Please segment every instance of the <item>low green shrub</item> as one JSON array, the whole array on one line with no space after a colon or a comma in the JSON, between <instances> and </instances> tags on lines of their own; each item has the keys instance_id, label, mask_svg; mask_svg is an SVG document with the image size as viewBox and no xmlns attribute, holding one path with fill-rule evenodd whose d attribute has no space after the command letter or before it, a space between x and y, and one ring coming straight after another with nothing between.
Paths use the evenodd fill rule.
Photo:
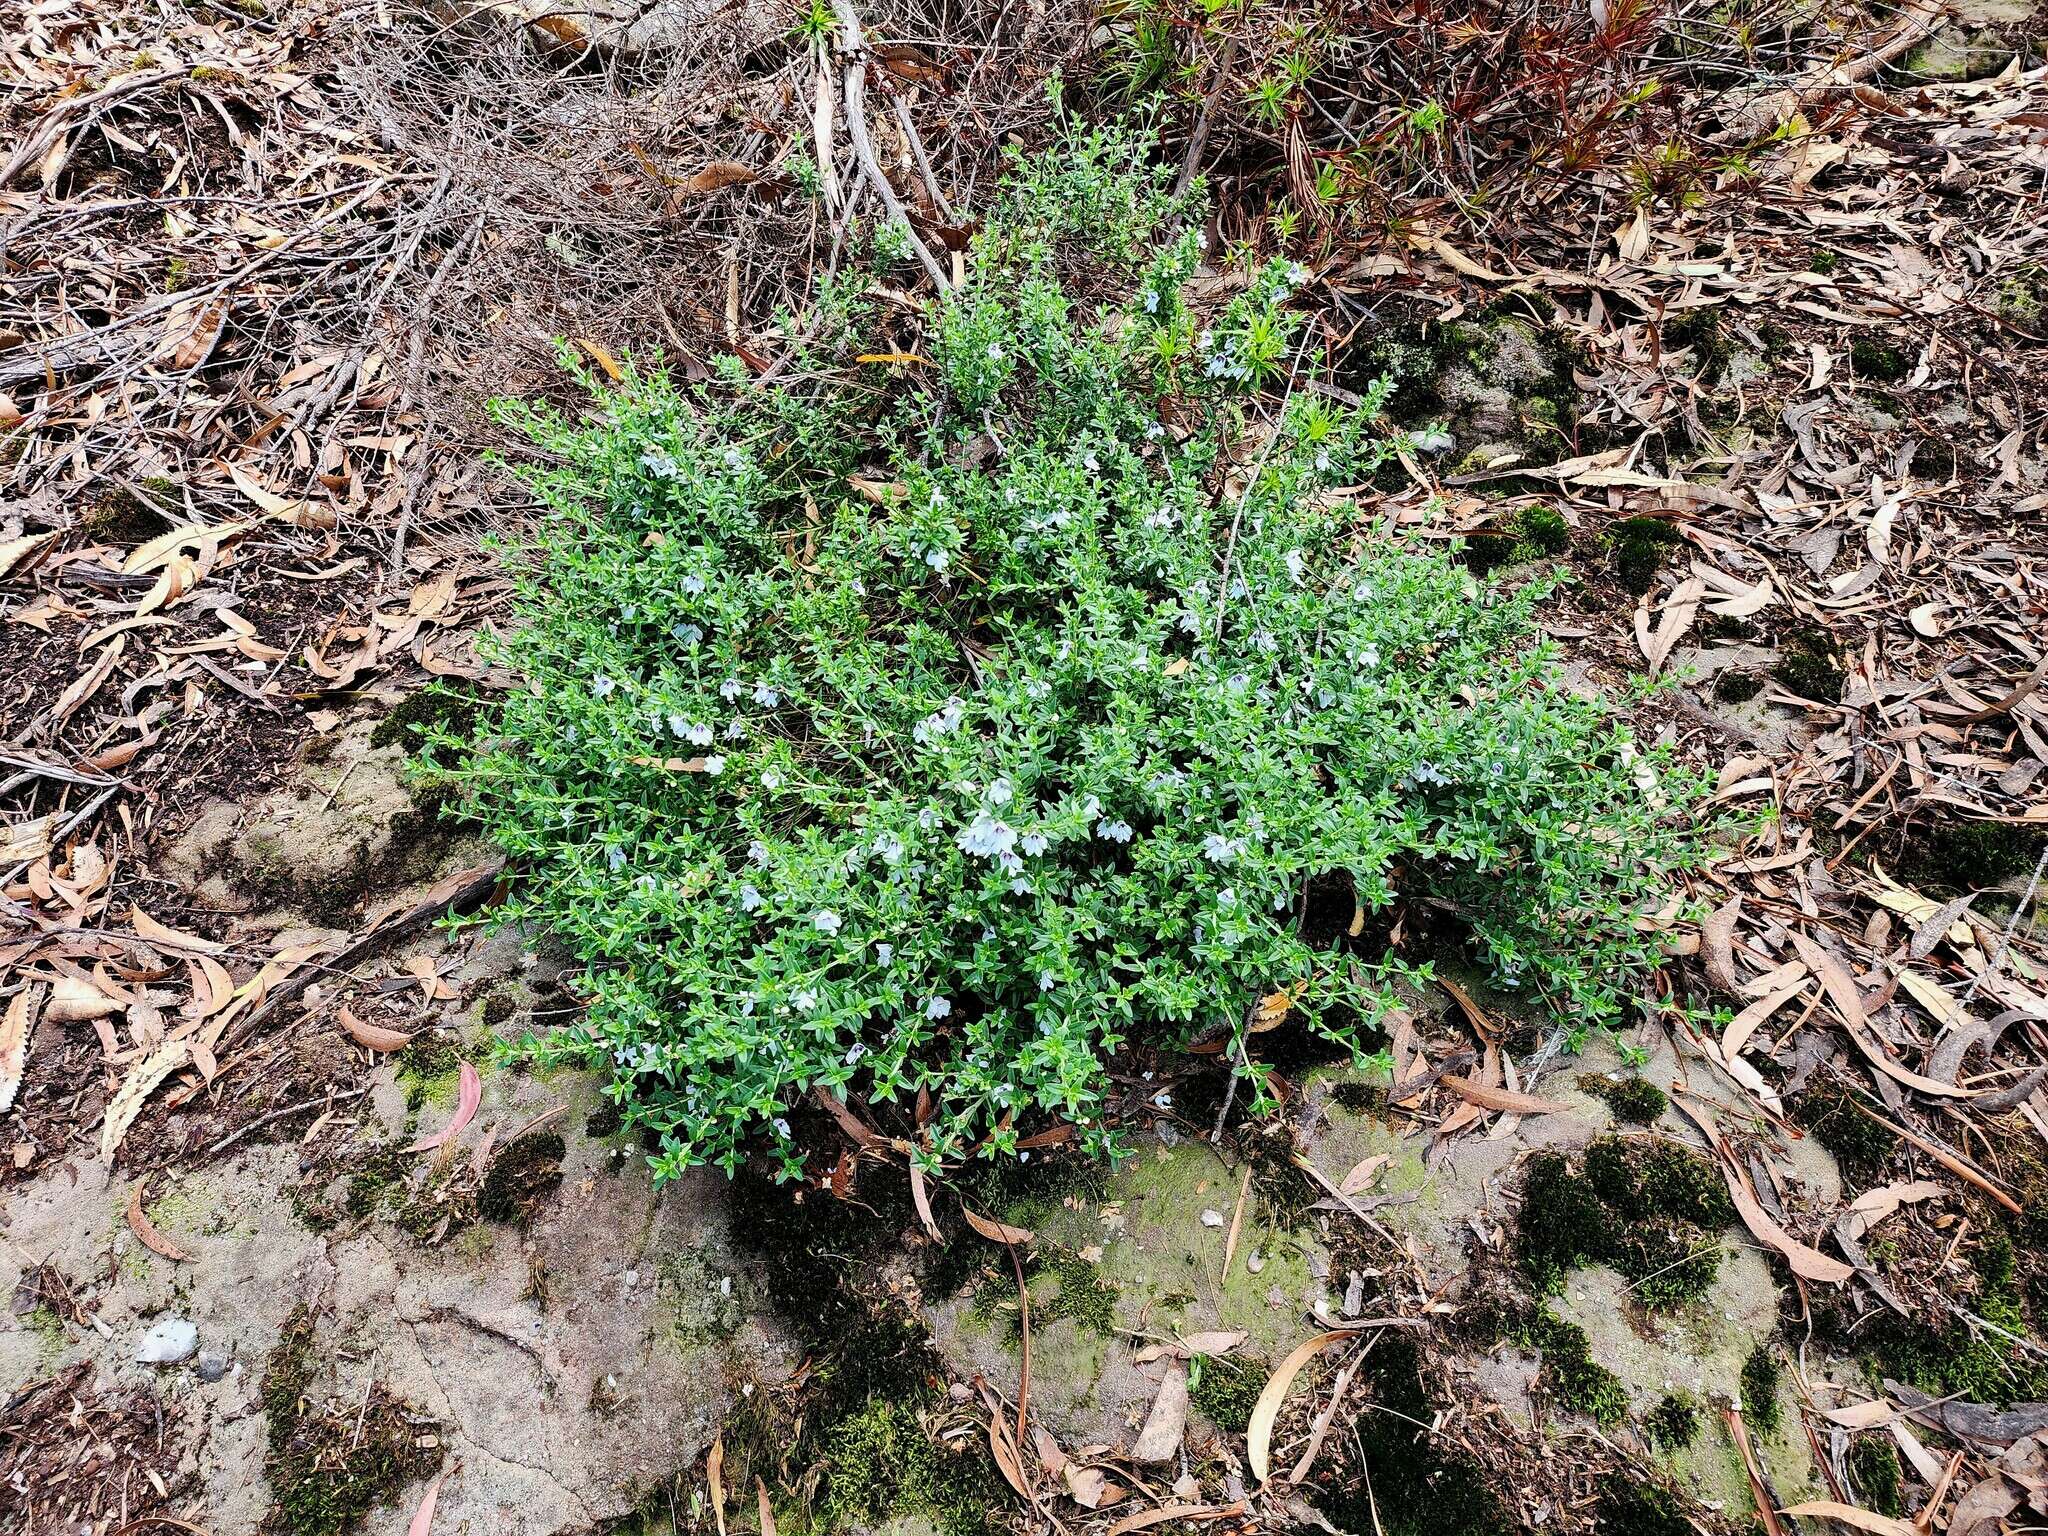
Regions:
<instances>
[{"instance_id":1,"label":"low green shrub","mask_svg":"<svg viewBox=\"0 0 2048 1536\"><path fill-rule=\"evenodd\" d=\"M1139 142L1098 133L1016 166L972 247L966 284L920 323L880 286L828 285L794 364L759 382L738 366L696 390L631 369L579 419L516 403L502 408L545 452L530 478L549 513L518 575L517 623L496 654L524 677L458 768L470 811L512 856L517 882L502 915L546 924L581 957L585 1020L526 1045L536 1057L604 1064L627 1125L651 1133L659 1175L765 1148L791 1174L805 1157L787 1118L813 1090L849 1097L932 1160L1011 1150L1032 1125L1063 1119L1105 1149L1106 1063L1126 1043L1176 1044L1282 989L1303 1020L1358 1050L1391 1001L1392 960L1369 966L1310 947L1297 922L1310 879L1343 870L1371 912L1407 893L1460 915L1494 974L1578 1021L1610 1018L1659 949L1644 914L1693 855L1698 780L1563 683L1530 618L1544 585L1501 591L1418 543L1372 529L1340 488L1368 476L1386 450L1370 433L1385 387L1349 411L1282 384L1300 335L1285 306L1302 273L1276 262L1206 312L1185 296L1203 241Z\"/></svg>"}]
</instances>

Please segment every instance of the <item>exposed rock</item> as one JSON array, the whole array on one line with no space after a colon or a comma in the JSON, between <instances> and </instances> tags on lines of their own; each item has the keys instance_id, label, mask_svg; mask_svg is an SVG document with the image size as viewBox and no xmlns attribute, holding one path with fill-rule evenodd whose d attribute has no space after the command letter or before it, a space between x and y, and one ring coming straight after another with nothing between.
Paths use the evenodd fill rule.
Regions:
<instances>
[{"instance_id":1,"label":"exposed rock","mask_svg":"<svg viewBox=\"0 0 2048 1536\"><path fill-rule=\"evenodd\" d=\"M180 1365L194 1354L198 1346L198 1332L196 1326L188 1320L176 1317L166 1317L155 1324L145 1333L136 1351L135 1358L138 1363L154 1365Z\"/></svg>"}]
</instances>

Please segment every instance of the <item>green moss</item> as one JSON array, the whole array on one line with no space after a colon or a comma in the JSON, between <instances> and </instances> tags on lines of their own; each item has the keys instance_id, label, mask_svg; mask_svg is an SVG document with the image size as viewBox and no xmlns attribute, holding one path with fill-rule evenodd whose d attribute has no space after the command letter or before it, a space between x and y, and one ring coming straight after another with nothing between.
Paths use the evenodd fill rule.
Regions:
<instances>
[{"instance_id":1,"label":"green moss","mask_svg":"<svg viewBox=\"0 0 2048 1536\"><path fill-rule=\"evenodd\" d=\"M1103 1280L1096 1266L1067 1249L1053 1247L1038 1255L1032 1272L1052 1275L1058 1290L1048 1302L1035 1306L1035 1313L1046 1322L1070 1318L1087 1331L1107 1338L1114 1331L1116 1288Z\"/></svg>"},{"instance_id":2,"label":"green moss","mask_svg":"<svg viewBox=\"0 0 2048 1536\"><path fill-rule=\"evenodd\" d=\"M1637 516L1617 520L1608 528L1605 537L1617 579L1628 592L1639 595L1647 592L1671 551L1682 540L1671 524L1653 517Z\"/></svg>"},{"instance_id":3,"label":"green moss","mask_svg":"<svg viewBox=\"0 0 2048 1536\"><path fill-rule=\"evenodd\" d=\"M189 259L181 255L168 258L162 290L167 293L175 293L184 287L189 280Z\"/></svg>"},{"instance_id":4,"label":"green moss","mask_svg":"<svg viewBox=\"0 0 2048 1536\"><path fill-rule=\"evenodd\" d=\"M1619 1120L1631 1124L1646 1125L1656 1120L1668 1106L1668 1098L1663 1091L1638 1074L1616 1080L1604 1074L1588 1072L1578 1079L1583 1090L1605 1102Z\"/></svg>"},{"instance_id":5,"label":"green moss","mask_svg":"<svg viewBox=\"0 0 2048 1536\"><path fill-rule=\"evenodd\" d=\"M1693 351L1697 361L1697 378L1704 383L1712 383L1724 370L1732 348L1723 330L1719 309L1709 306L1701 306L1685 310L1664 322L1661 329L1661 345L1667 350L1685 348Z\"/></svg>"},{"instance_id":6,"label":"green moss","mask_svg":"<svg viewBox=\"0 0 2048 1536\"><path fill-rule=\"evenodd\" d=\"M267 1536L336 1536L357 1526L372 1507L387 1501L408 1482L431 1473L443 1454L411 1406L373 1386L368 1393L345 1404L319 1404L312 1395L314 1324L310 1310L300 1305L290 1313L267 1360L258 1395L266 1421L265 1475L273 1500L261 1526Z\"/></svg>"},{"instance_id":7,"label":"green moss","mask_svg":"<svg viewBox=\"0 0 2048 1536\"><path fill-rule=\"evenodd\" d=\"M483 1180L478 1199L478 1212L485 1220L524 1226L542 1198L561 1184L565 1142L561 1136L549 1131L523 1137L498 1152L491 1162Z\"/></svg>"},{"instance_id":8,"label":"green moss","mask_svg":"<svg viewBox=\"0 0 2048 1536\"><path fill-rule=\"evenodd\" d=\"M2043 284L2037 272L2034 276L2021 275L2008 278L2000 287L1997 306L2000 316L2010 324L2020 329L2035 332L2040 330L2044 312Z\"/></svg>"},{"instance_id":9,"label":"green moss","mask_svg":"<svg viewBox=\"0 0 2048 1536\"><path fill-rule=\"evenodd\" d=\"M1481 1466L1430 1433L1430 1427L1440 1406L1425 1388L1420 1351L1413 1340L1388 1332L1363 1360L1361 1389L1369 1393L1373 1410L1357 1417L1351 1433L1364 1475L1318 1470L1320 1481L1306 1491L1312 1503L1340 1529L1355 1532L1379 1531L1388 1536L1509 1536L1516 1528L1489 1487ZM1320 1467L1329 1467L1339 1459L1324 1457Z\"/></svg>"},{"instance_id":10,"label":"green moss","mask_svg":"<svg viewBox=\"0 0 2048 1536\"><path fill-rule=\"evenodd\" d=\"M1795 631L1781 640L1778 660L1771 673L1795 695L1820 702L1834 702L1840 698L1845 675L1831 639L1822 629Z\"/></svg>"},{"instance_id":11,"label":"green moss","mask_svg":"<svg viewBox=\"0 0 2048 1536\"><path fill-rule=\"evenodd\" d=\"M1765 678L1755 673L1731 668L1717 674L1712 687L1713 697L1724 702L1735 703L1745 702L1757 696L1765 686Z\"/></svg>"},{"instance_id":12,"label":"green moss","mask_svg":"<svg viewBox=\"0 0 2048 1536\"><path fill-rule=\"evenodd\" d=\"M1388 1085L1381 1083L1359 1082L1343 1082L1331 1089L1331 1099L1339 1106L1355 1114L1366 1115L1383 1115L1388 1107Z\"/></svg>"},{"instance_id":13,"label":"green moss","mask_svg":"<svg viewBox=\"0 0 2048 1536\"><path fill-rule=\"evenodd\" d=\"M1928 824L1902 851L1897 868L1909 884L1959 891L1978 890L2023 878L2032 872L2048 839L2048 831L2024 829L2003 823L1945 818Z\"/></svg>"},{"instance_id":14,"label":"green moss","mask_svg":"<svg viewBox=\"0 0 2048 1536\"><path fill-rule=\"evenodd\" d=\"M1601 1478L1596 1506L1597 1529L1604 1536L1695 1536L1695 1525L1687 1518L1686 1503L1679 1495L1640 1472L1620 1470Z\"/></svg>"},{"instance_id":15,"label":"green moss","mask_svg":"<svg viewBox=\"0 0 2048 1536\"><path fill-rule=\"evenodd\" d=\"M1781 1411L1777 1395L1782 1367L1768 1342L1761 1342L1754 1347L1745 1361L1739 1376L1744 1418L1748 1427L1764 1439L1774 1436L1780 1427Z\"/></svg>"},{"instance_id":16,"label":"green moss","mask_svg":"<svg viewBox=\"0 0 2048 1536\"><path fill-rule=\"evenodd\" d=\"M1865 337L1858 337L1851 342L1850 363L1852 372L1859 378L1878 383L1890 384L1899 382L1906 378L1912 369L1912 356L1903 349Z\"/></svg>"},{"instance_id":17,"label":"green moss","mask_svg":"<svg viewBox=\"0 0 2048 1536\"><path fill-rule=\"evenodd\" d=\"M1667 1394L1645 1418L1643 1427L1654 1445L1668 1451L1681 1450L1691 1445L1698 1432L1700 1414L1697 1402L1688 1394Z\"/></svg>"},{"instance_id":18,"label":"green moss","mask_svg":"<svg viewBox=\"0 0 2048 1536\"><path fill-rule=\"evenodd\" d=\"M491 992L484 1000L480 1018L485 1027L494 1029L515 1015L519 1008L519 998L511 988L501 988Z\"/></svg>"},{"instance_id":19,"label":"green moss","mask_svg":"<svg viewBox=\"0 0 2048 1536\"><path fill-rule=\"evenodd\" d=\"M822 1505L832 1531L871 1526L892 1516L922 1517L947 1536L986 1536L1002 1529L1002 1513L1013 1502L982 1448L983 1436L971 1436L951 1443L956 1449L936 1444L911 1406L877 1399L832 1425L825 1438L826 1485Z\"/></svg>"},{"instance_id":20,"label":"green moss","mask_svg":"<svg viewBox=\"0 0 2048 1536\"><path fill-rule=\"evenodd\" d=\"M1268 1373L1265 1361L1219 1356L1199 1358L1191 1364L1189 1393L1191 1404L1221 1430L1240 1435L1248 1426L1252 1410L1264 1386Z\"/></svg>"},{"instance_id":21,"label":"green moss","mask_svg":"<svg viewBox=\"0 0 2048 1536\"><path fill-rule=\"evenodd\" d=\"M421 1035L413 1040L397 1057L398 1077L405 1091L407 1109L416 1112L431 1099L443 1096L452 1086L462 1060L461 1052L456 1042L442 1035Z\"/></svg>"},{"instance_id":22,"label":"green moss","mask_svg":"<svg viewBox=\"0 0 2048 1536\"><path fill-rule=\"evenodd\" d=\"M1565 553L1570 545L1570 529L1561 513L1547 506L1530 506L1521 510L1515 517L1514 529L1525 549L1537 554L1556 556Z\"/></svg>"},{"instance_id":23,"label":"green moss","mask_svg":"<svg viewBox=\"0 0 2048 1536\"><path fill-rule=\"evenodd\" d=\"M1811 252L1807 269L1814 273L1824 275L1833 273L1838 267L1840 258L1837 252L1829 248L1817 246Z\"/></svg>"},{"instance_id":24,"label":"green moss","mask_svg":"<svg viewBox=\"0 0 2048 1536\"><path fill-rule=\"evenodd\" d=\"M1792 1117L1833 1155L1842 1171L1860 1182L1873 1182L1886 1171L1899 1143L1895 1133L1859 1108L1856 1095L1837 1078L1828 1076L1815 1079L1792 1107Z\"/></svg>"},{"instance_id":25,"label":"green moss","mask_svg":"<svg viewBox=\"0 0 2048 1536\"><path fill-rule=\"evenodd\" d=\"M140 494L122 485L113 484L96 496L80 522L81 531L93 540L121 544L139 544L167 530L171 524L153 497Z\"/></svg>"},{"instance_id":26,"label":"green moss","mask_svg":"<svg viewBox=\"0 0 2048 1536\"><path fill-rule=\"evenodd\" d=\"M1466 535L1455 549L1456 557L1475 575L1485 575L1510 563L1516 556L1517 540L1505 534L1478 532Z\"/></svg>"},{"instance_id":27,"label":"green moss","mask_svg":"<svg viewBox=\"0 0 2048 1536\"><path fill-rule=\"evenodd\" d=\"M1862 1435L1853 1440L1845 1456L1845 1469L1862 1506L1882 1515L1896 1519L1903 1516L1902 1471L1897 1449L1889 1439L1879 1435Z\"/></svg>"},{"instance_id":28,"label":"green moss","mask_svg":"<svg viewBox=\"0 0 2048 1536\"><path fill-rule=\"evenodd\" d=\"M1557 1317L1539 1302L1526 1308L1511 1325L1510 1337L1515 1343L1542 1356L1544 1370L1558 1403L1606 1428L1618 1423L1628 1414L1628 1395L1620 1378L1592 1358L1588 1337L1582 1329Z\"/></svg>"},{"instance_id":29,"label":"green moss","mask_svg":"<svg viewBox=\"0 0 2048 1536\"><path fill-rule=\"evenodd\" d=\"M1723 1181L1708 1164L1682 1147L1659 1139L1607 1137L1590 1145L1578 1170L1562 1154L1544 1153L1531 1161L1516 1238L1516 1257L1522 1272L1538 1295L1558 1293L1572 1268L1605 1263L1628 1280L1637 1299L1653 1310L1667 1310L1703 1296L1717 1273L1724 1249L1715 1234L1735 1218Z\"/></svg>"},{"instance_id":30,"label":"green moss","mask_svg":"<svg viewBox=\"0 0 2048 1536\"><path fill-rule=\"evenodd\" d=\"M452 767L450 741L475 737L483 705L473 693L444 684L435 684L409 693L374 728L369 739L371 747L397 745L410 754L423 753L435 768Z\"/></svg>"}]
</instances>

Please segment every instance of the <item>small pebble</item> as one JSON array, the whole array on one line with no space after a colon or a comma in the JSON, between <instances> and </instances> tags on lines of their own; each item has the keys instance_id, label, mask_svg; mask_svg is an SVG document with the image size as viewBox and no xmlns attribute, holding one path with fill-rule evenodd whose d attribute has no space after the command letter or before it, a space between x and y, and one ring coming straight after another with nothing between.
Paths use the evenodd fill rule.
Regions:
<instances>
[{"instance_id":1,"label":"small pebble","mask_svg":"<svg viewBox=\"0 0 2048 1536\"><path fill-rule=\"evenodd\" d=\"M1220 1211L1213 1209L1205 1209L1201 1214L1201 1221L1204 1226L1212 1228L1222 1228L1225 1224L1225 1218Z\"/></svg>"},{"instance_id":2,"label":"small pebble","mask_svg":"<svg viewBox=\"0 0 2048 1536\"><path fill-rule=\"evenodd\" d=\"M155 1324L143 1337L135 1357L139 1363L169 1365L182 1363L194 1354L198 1346L198 1333L195 1325L188 1320L175 1317L166 1317Z\"/></svg>"},{"instance_id":3,"label":"small pebble","mask_svg":"<svg viewBox=\"0 0 2048 1536\"><path fill-rule=\"evenodd\" d=\"M202 1351L198 1355L195 1365L195 1372L201 1381L209 1383L218 1382L226 1376L231 1368L231 1361L227 1356L210 1351Z\"/></svg>"}]
</instances>

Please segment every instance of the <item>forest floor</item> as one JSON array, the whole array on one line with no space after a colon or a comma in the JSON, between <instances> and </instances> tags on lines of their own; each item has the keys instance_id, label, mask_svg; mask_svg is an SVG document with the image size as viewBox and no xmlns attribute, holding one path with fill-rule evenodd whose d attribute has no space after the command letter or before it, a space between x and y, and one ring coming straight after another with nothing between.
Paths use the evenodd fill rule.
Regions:
<instances>
[{"instance_id":1,"label":"forest floor","mask_svg":"<svg viewBox=\"0 0 2048 1536\"><path fill-rule=\"evenodd\" d=\"M529 513L484 402L501 393L565 397L554 338L601 372L656 350L693 377L722 355L764 370L840 242L788 167L839 142L831 68L770 9L655 8L622 31L589 11L4 5L0 254L0 1392L0 1528L31 1533L670 1530L1737 1531L1999 1532L2048 1518L2048 629L2048 91L2040 12L1996 0L1846 19L1832 47L1761 65L1744 100L1798 122L1635 197L1623 172L1490 221L1424 215L1302 246L1332 391L1393 371L1402 470L1357 493L1362 524L1450 542L1490 580L1567 570L1541 615L1569 676L1711 771L1740 826L1671 935L1661 1000L1629 1031L1582 1041L1488 987L1419 912L1403 940L1451 983L1411 999L1390 1088L1280 1030L1259 1039L1287 1095L1280 1114L1222 1124L1215 1057L1144 1054L1116 1067L1136 1156L1112 1171L1058 1157L929 1193L897 1162L821 1146L814 1188L693 1174L657 1194L590 1080L499 1064L492 1044L574 1016L574 987L544 934L448 927L493 901L500 862L407 767L422 728L517 684L477 653L512 591L497 545ZM869 17L882 159L929 230L986 200L1001 143L1043 134L1047 75L1089 81L1125 34L1043 5L929 25ZM1311 152L1301 131L1262 131L1216 89L1167 114L1166 153L1214 172L1216 251L1275 241L1269 201Z\"/></svg>"}]
</instances>

